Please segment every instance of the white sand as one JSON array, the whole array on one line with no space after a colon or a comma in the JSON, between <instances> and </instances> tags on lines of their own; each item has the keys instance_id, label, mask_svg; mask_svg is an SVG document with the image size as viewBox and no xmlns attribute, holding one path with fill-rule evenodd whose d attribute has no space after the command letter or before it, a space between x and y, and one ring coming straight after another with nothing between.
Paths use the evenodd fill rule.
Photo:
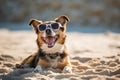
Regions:
<instances>
[{"instance_id":1,"label":"white sand","mask_svg":"<svg viewBox=\"0 0 120 80\"><path fill-rule=\"evenodd\" d=\"M16 63L20 63L24 58L37 51L37 47L35 42L36 38L36 36L34 32L30 31L16 31L0 30L0 76L1 74L0 78L1 78L4 80L41 80L86 80L115 80L120 79L120 34L112 33L97 34L93 34L73 33L67 33L67 43L68 43L71 60L72 63L74 68L73 69L73 74L71 74L59 73L59 70L48 69L44 75L37 73L31 73L33 69L16 70L12 69L14 68ZM9 73L6 77L2 75L6 74Z\"/></svg>"}]
</instances>

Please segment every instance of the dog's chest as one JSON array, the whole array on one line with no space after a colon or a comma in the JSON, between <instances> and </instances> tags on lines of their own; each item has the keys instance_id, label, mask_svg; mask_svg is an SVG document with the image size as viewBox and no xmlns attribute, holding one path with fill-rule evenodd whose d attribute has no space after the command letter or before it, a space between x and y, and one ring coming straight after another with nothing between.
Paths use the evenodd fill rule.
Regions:
<instances>
[{"instance_id":1,"label":"dog's chest","mask_svg":"<svg viewBox=\"0 0 120 80\"><path fill-rule=\"evenodd\" d=\"M46 54L49 53L53 54L59 52L59 53L63 52L64 48L64 45L56 43L52 48L47 48L49 47L45 44L42 45L41 48Z\"/></svg>"},{"instance_id":2,"label":"dog's chest","mask_svg":"<svg viewBox=\"0 0 120 80\"><path fill-rule=\"evenodd\" d=\"M64 45L56 43L52 48L47 48L49 47L45 44L44 43L41 47L43 53L44 51L43 55L44 53L44 57L41 59L45 58L44 59L48 61L49 68L50 67L56 68L60 63L61 65L61 59L63 59L66 55L64 52L65 47L64 46Z\"/></svg>"},{"instance_id":3,"label":"dog's chest","mask_svg":"<svg viewBox=\"0 0 120 80\"><path fill-rule=\"evenodd\" d=\"M65 54L56 53L54 54L48 54L46 55L46 59L47 59L49 63L48 63L50 67L56 68L58 65L59 64L61 63L61 59L64 58L61 56Z\"/></svg>"},{"instance_id":4,"label":"dog's chest","mask_svg":"<svg viewBox=\"0 0 120 80\"><path fill-rule=\"evenodd\" d=\"M50 61L50 66L54 68L55 68L59 65L57 64L60 64L60 57L59 56L55 58L57 59L51 60Z\"/></svg>"}]
</instances>

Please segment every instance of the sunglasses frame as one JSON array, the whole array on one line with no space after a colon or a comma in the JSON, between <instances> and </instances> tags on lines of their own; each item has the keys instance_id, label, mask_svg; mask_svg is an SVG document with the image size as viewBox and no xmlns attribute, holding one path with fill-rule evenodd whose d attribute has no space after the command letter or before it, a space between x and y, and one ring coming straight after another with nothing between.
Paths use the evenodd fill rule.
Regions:
<instances>
[{"instance_id":1,"label":"sunglasses frame","mask_svg":"<svg viewBox=\"0 0 120 80\"><path fill-rule=\"evenodd\" d=\"M56 23L49 24L45 24L46 26L45 30L41 30L39 29L40 25L43 25L41 24L37 25L37 27L39 31L39 32L43 32L48 29L59 30L60 28L61 26L62 28L61 24L56 22L59 26L58 29L53 29L51 25ZM51 27L48 27L49 26Z\"/></svg>"}]
</instances>

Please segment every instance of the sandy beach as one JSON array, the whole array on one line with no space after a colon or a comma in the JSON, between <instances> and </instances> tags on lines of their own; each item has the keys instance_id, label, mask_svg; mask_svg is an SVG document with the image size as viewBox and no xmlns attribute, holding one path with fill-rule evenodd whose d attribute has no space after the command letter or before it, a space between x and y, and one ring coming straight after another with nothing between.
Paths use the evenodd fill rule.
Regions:
<instances>
[{"instance_id":1,"label":"sandy beach","mask_svg":"<svg viewBox=\"0 0 120 80\"><path fill-rule=\"evenodd\" d=\"M20 63L23 59L37 51L37 46L35 42L36 38L36 34L32 31L10 31L5 29L1 29L0 32L0 80L2 79L3 80L120 80L120 34L116 33L109 32L103 33L86 33L68 32L67 35L67 44L69 48L69 50L71 61L73 68L73 74L65 73L58 73L61 71L53 69L49 69L45 70L47 72L43 74L33 72L33 68L19 69L15 69L15 65Z\"/></svg>"}]
</instances>

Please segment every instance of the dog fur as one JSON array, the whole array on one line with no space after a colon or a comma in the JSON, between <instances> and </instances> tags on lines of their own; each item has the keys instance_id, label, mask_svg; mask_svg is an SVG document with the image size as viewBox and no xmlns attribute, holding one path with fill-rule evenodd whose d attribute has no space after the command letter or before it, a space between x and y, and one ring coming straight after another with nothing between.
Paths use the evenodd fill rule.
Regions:
<instances>
[{"instance_id":1,"label":"dog fur","mask_svg":"<svg viewBox=\"0 0 120 80\"><path fill-rule=\"evenodd\" d=\"M27 64L31 67L32 67L36 68L33 70L40 72L41 74L43 70L41 69L44 68L50 67L54 68L58 68L62 70L62 72L67 73L65 72L72 73L72 69L69 56L68 50L65 42L66 38L66 25L68 21L69 23L69 18L67 16L63 15L61 16L60 16L53 21L43 21L35 19L31 19L29 23L29 25L33 26L34 30L35 31L37 35L37 39L36 42L38 47L38 51L35 54L31 55L25 59L23 61L20 65L20 67L26 64ZM54 33L59 35L59 37L57 41L56 42L53 47L49 48L41 38L41 36L45 36L47 34L44 32L40 32L38 29L38 25L45 24L51 24L55 22L60 23L61 26L59 30L54 31Z\"/></svg>"}]
</instances>

